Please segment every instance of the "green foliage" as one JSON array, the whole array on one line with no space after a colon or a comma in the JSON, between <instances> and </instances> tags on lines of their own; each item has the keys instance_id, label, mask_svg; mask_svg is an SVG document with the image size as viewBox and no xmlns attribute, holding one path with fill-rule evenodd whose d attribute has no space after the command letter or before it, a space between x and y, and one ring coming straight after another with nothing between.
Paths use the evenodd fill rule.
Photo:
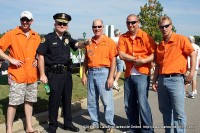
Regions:
<instances>
[{"instance_id":1,"label":"green foliage","mask_svg":"<svg viewBox=\"0 0 200 133\"><path fill-rule=\"evenodd\" d=\"M138 15L139 18L141 23L141 29L142 29L148 33L149 35L153 37L156 42L160 42L162 39L162 34L159 29L158 25L158 21L159 17L163 15L163 11L164 9L159 1L155 0L148 0L148 4L147 2L143 7L140 7L140 11L141 10L139 14ZM176 31L175 27L173 25L173 31Z\"/></svg>"},{"instance_id":2,"label":"green foliage","mask_svg":"<svg viewBox=\"0 0 200 133\"><path fill-rule=\"evenodd\" d=\"M173 30L171 31L176 32L175 26L173 24L172 29Z\"/></svg>"},{"instance_id":3,"label":"green foliage","mask_svg":"<svg viewBox=\"0 0 200 133\"><path fill-rule=\"evenodd\" d=\"M200 47L200 36L198 36L194 35L195 41L195 43L199 45Z\"/></svg>"},{"instance_id":4,"label":"green foliage","mask_svg":"<svg viewBox=\"0 0 200 133\"><path fill-rule=\"evenodd\" d=\"M39 35L42 39L46 34L39 34Z\"/></svg>"},{"instance_id":5,"label":"green foliage","mask_svg":"<svg viewBox=\"0 0 200 133\"><path fill-rule=\"evenodd\" d=\"M154 38L156 42L160 42L162 38L162 35L159 29L158 24L158 19L161 15L162 17L163 8L160 3L156 0L148 0L148 3L145 4L144 7L140 7L141 12L140 12L138 16L140 20L141 24L141 29L142 29L148 33L148 34Z\"/></svg>"},{"instance_id":6,"label":"green foliage","mask_svg":"<svg viewBox=\"0 0 200 133\"><path fill-rule=\"evenodd\" d=\"M0 38L5 34L5 33L1 34L0 33Z\"/></svg>"}]
</instances>

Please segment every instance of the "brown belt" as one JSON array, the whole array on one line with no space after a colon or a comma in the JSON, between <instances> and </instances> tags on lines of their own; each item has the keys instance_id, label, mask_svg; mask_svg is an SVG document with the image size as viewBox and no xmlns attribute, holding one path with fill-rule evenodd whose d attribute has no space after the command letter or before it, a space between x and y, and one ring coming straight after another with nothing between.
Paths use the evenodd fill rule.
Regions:
<instances>
[{"instance_id":1,"label":"brown belt","mask_svg":"<svg viewBox=\"0 0 200 133\"><path fill-rule=\"evenodd\" d=\"M178 73L175 73L171 74L160 74L161 76L166 77L183 77L185 75L183 74Z\"/></svg>"},{"instance_id":2,"label":"brown belt","mask_svg":"<svg viewBox=\"0 0 200 133\"><path fill-rule=\"evenodd\" d=\"M88 70L100 70L106 68L108 69L108 67L89 67Z\"/></svg>"}]
</instances>

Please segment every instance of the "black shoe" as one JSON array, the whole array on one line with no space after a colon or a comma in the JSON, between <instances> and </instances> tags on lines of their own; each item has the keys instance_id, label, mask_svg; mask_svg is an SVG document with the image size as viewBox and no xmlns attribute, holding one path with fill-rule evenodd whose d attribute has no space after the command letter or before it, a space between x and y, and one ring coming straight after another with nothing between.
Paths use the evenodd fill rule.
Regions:
<instances>
[{"instance_id":1,"label":"black shoe","mask_svg":"<svg viewBox=\"0 0 200 133\"><path fill-rule=\"evenodd\" d=\"M64 130L68 130L74 132L79 132L80 130L80 129L72 124L69 125L65 126L64 125Z\"/></svg>"}]
</instances>

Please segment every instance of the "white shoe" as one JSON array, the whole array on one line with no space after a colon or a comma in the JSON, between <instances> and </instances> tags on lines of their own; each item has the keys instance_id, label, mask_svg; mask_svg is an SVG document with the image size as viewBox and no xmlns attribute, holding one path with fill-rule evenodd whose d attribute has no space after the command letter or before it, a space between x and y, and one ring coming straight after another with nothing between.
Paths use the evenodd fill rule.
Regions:
<instances>
[{"instance_id":1,"label":"white shoe","mask_svg":"<svg viewBox=\"0 0 200 133\"><path fill-rule=\"evenodd\" d=\"M195 91L194 93L193 91L189 93L188 96L190 98L194 99L195 97L195 93L194 95Z\"/></svg>"},{"instance_id":2,"label":"white shoe","mask_svg":"<svg viewBox=\"0 0 200 133\"><path fill-rule=\"evenodd\" d=\"M119 91L120 89L120 88L117 82L115 80L113 83L113 89L115 89Z\"/></svg>"},{"instance_id":3,"label":"white shoe","mask_svg":"<svg viewBox=\"0 0 200 133\"><path fill-rule=\"evenodd\" d=\"M196 95L197 95L197 90L193 91L193 94Z\"/></svg>"},{"instance_id":4,"label":"white shoe","mask_svg":"<svg viewBox=\"0 0 200 133\"><path fill-rule=\"evenodd\" d=\"M125 133L133 133L133 132L129 130L130 131L122 132Z\"/></svg>"}]
</instances>

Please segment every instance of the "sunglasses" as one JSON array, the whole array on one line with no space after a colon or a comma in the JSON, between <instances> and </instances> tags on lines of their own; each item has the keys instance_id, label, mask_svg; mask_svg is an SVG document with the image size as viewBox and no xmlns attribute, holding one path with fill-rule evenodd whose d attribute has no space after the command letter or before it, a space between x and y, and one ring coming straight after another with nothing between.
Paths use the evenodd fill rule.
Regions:
<instances>
[{"instance_id":1,"label":"sunglasses","mask_svg":"<svg viewBox=\"0 0 200 133\"><path fill-rule=\"evenodd\" d=\"M67 23L57 22L57 25L62 26L67 26L69 24Z\"/></svg>"},{"instance_id":2,"label":"sunglasses","mask_svg":"<svg viewBox=\"0 0 200 133\"><path fill-rule=\"evenodd\" d=\"M133 25L139 21L127 21L126 24L128 25L132 24Z\"/></svg>"},{"instance_id":3,"label":"sunglasses","mask_svg":"<svg viewBox=\"0 0 200 133\"><path fill-rule=\"evenodd\" d=\"M19 19L23 22L25 21L28 22L32 21L27 18L26 17Z\"/></svg>"},{"instance_id":4,"label":"sunglasses","mask_svg":"<svg viewBox=\"0 0 200 133\"><path fill-rule=\"evenodd\" d=\"M160 26L158 27L163 30L164 28L168 28L171 24L166 24L168 25Z\"/></svg>"},{"instance_id":5,"label":"sunglasses","mask_svg":"<svg viewBox=\"0 0 200 133\"><path fill-rule=\"evenodd\" d=\"M92 28L102 28L102 26L92 26Z\"/></svg>"}]
</instances>

